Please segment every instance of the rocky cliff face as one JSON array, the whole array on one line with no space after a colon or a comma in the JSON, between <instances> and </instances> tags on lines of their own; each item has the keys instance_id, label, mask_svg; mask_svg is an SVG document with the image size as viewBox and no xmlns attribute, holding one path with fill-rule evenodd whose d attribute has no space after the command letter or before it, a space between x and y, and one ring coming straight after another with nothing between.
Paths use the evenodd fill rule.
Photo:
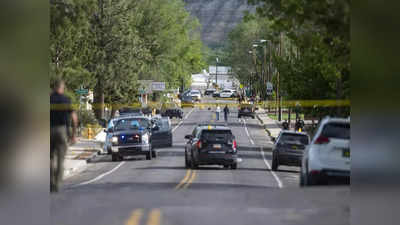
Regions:
<instances>
[{"instance_id":1,"label":"rocky cliff face","mask_svg":"<svg viewBox=\"0 0 400 225\"><path fill-rule=\"evenodd\" d=\"M244 15L244 11L248 11L253 12L255 7L247 5L247 0L183 0L186 4L186 8L193 16L197 17L202 25L202 29L201 33L202 39L206 45L212 48L214 47L221 46L226 39L228 34L235 26L235 25L241 21Z\"/></svg>"}]
</instances>

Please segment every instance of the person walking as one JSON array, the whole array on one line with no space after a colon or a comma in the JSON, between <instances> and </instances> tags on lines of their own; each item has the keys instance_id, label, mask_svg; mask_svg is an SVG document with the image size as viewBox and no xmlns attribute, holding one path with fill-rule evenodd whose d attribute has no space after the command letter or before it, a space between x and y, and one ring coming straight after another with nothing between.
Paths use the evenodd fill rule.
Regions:
<instances>
[{"instance_id":1,"label":"person walking","mask_svg":"<svg viewBox=\"0 0 400 225\"><path fill-rule=\"evenodd\" d=\"M217 105L216 112L216 119L219 120L219 117L221 110L219 105Z\"/></svg>"},{"instance_id":2,"label":"person walking","mask_svg":"<svg viewBox=\"0 0 400 225\"><path fill-rule=\"evenodd\" d=\"M227 105L224 107L224 118L226 123L228 120L228 116L230 112L229 113L229 109Z\"/></svg>"},{"instance_id":3,"label":"person walking","mask_svg":"<svg viewBox=\"0 0 400 225\"><path fill-rule=\"evenodd\" d=\"M50 96L50 164L50 192L58 192L63 178L64 168L64 159L68 146L68 137L71 144L76 143L76 139L75 135L78 122L77 114L73 110L70 98L64 95L65 85L64 81L59 80L54 83L53 91ZM69 132L70 119L72 119L72 133Z\"/></svg>"}]
</instances>

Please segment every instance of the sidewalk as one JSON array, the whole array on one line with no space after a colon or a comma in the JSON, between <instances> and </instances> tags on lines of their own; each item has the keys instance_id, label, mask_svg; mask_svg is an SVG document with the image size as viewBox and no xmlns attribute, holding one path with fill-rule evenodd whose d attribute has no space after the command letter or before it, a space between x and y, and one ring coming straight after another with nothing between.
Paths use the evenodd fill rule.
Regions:
<instances>
[{"instance_id":1,"label":"sidewalk","mask_svg":"<svg viewBox=\"0 0 400 225\"><path fill-rule=\"evenodd\" d=\"M271 137L277 138L282 129L279 123L276 121L268 117L267 114L266 110L265 110L261 108L260 109L256 111L256 115L257 119L261 122L268 133Z\"/></svg>"},{"instance_id":2,"label":"sidewalk","mask_svg":"<svg viewBox=\"0 0 400 225\"><path fill-rule=\"evenodd\" d=\"M84 170L86 167L88 162L96 157L101 151L101 144L93 140L83 139L84 138L79 138L77 143L73 145L69 146L68 150L65 157L64 166L64 179L69 177L80 171Z\"/></svg>"}]
</instances>

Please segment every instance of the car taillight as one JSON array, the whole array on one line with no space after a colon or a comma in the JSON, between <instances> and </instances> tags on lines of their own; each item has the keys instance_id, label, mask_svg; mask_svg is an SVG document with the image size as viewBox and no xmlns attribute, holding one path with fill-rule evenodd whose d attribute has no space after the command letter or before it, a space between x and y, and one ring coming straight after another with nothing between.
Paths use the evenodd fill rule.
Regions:
<instances>
[{"instance_id":1,"label":"car taillight","mask_svg":"<svg viewBox=\"0 0 400 225\"><path fill-rule=\"evenodd\" d=\"M320 136L315 140L314 144L326 144L330 142L329 138L328 138L324 136Z\"/></svg>"},{"instance_id":2,"label":"car taillight","mask_svg":"<svg viewBox=\"0 0 400 225\"><path fill-rule=\"evenodd\" d=\"M197 143L197 148L200 149L202 148L202 142L199 140Z\"/></svg>"},{"instance_id":3,"label":"car taillight","mask_svg":"<svg viewBox=\"0 0 400 225\"><path fill-rule=\"evenodd\" d=\"M232 147L235 152L237 148L237 144L235 139L232 144Z\"/></svg>"}]
</instances>

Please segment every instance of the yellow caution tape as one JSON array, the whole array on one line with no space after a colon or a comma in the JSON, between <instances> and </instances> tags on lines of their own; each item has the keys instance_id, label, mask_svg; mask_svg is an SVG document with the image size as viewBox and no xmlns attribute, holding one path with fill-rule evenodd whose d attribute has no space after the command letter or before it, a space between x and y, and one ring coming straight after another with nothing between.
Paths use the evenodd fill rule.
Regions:
<instances>
[{"instance_id":1,"label":"yellow caution tape","mask_svg":"<svg viewBox=\"0 0 400 225\"><path fill-rule=\"evenodd\" d=\"M281 107L328 107L346 107L350 106L350 100L345 99L343 100L290 100L281 102ZM209 103L181 103L181 108L188 107L199 107L200 109L204 109L204 107L215 107L218 105L223 106L227 105L229 107L237 107L241 105L248 105L252 103L246 102L239 103L237 102L231 102L223 103L219 102ZM78 104L67 105L69 104L51 104L50 109L53 110L76 110L80 108ZM143 108L141 103L135 103L133 104L110 104L102 105L111 108L118 109L125 108ZM271 107L277 107L278 103L275 101L262 101L253 105L264 108ZM146 106L151 108L160 109L162 104L158 102L149 102ZM92 104L92 109L97 109L101 108L102 104Z\"/></svg>"}]
</instances>

